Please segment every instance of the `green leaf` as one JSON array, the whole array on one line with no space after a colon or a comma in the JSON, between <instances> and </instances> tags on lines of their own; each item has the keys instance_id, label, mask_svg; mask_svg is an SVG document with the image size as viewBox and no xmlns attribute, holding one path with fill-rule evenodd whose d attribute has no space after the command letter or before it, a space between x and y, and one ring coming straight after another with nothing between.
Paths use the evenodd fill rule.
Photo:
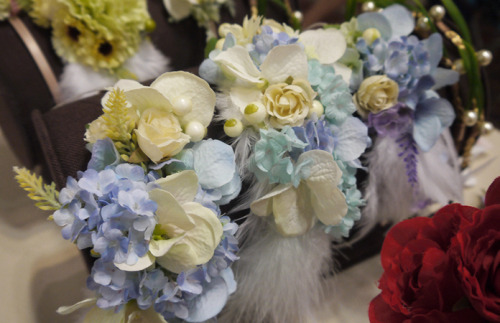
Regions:
<instances>
[{"instance_id":1,"label":"green leaf","mask_svg":"<svg viewBox=\"0 0 500 323\"><path fill-rule=\"evenodd\" d=\"M347 21L348 21L354 16L356 12L357 0L347 0L346 6L345 19Z\"/></svg>"},{"instance_id":2,"label":"green leaf","mask_svg":"<svg viewBox=\"0 0 500 323\"><path fill-rule=\"evenodd\" d=\"M211 51L215 49L216 44L218 40L217 38L213 37L207 41L207 43L204 52L205 58L209 58L208 57Z\"/></svg>"},{"instance_id":3,"label":"green leaf","mask_svg":"<svg viewBox=\"0 0 500 323\"><path fill-rule=\"evenodd\" d=\"M267 0L258 0L257 5L258 15L262 16L266 16L267 10Z\"/></svg>"}]
</instances>

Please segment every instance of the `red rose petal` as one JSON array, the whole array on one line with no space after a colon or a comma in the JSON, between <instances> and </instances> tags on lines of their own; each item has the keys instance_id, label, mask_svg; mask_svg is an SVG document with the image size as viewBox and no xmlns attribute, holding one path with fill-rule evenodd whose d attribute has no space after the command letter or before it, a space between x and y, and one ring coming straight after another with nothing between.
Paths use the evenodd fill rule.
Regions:
<instances>
[{"instance_id":1,"label":"red rose petal","mask_svg":"<svg viewBox=\"0 0 500 323\"><path fill-rule=\"evenodd\" d=\"M485 206L495 205L496 204L500 204L500 177L497 177L489 187L486 193L485 200Z\"/></svg>"}]
</instances>

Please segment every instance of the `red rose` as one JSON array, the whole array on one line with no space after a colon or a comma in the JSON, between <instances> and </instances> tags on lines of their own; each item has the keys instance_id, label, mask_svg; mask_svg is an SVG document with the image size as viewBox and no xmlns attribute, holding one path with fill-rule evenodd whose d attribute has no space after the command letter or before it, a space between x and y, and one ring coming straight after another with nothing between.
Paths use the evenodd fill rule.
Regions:
<instances>
[{"instance_id":1,"label":"red rose","mask_svg":"<svg viewBox=\"0 0 500 323\"><path fill-rule=\"evenodd\" d=\"M418 322L478 322L476 313L469 309L457 310L454 306L464 295L461 288L460 283L454 274L455 270L454 264L447 253L452 238L463 223L469 223L472 219L472 214L478 209L455 204L451 204L438 211L433 218L424 218L420 217L400 222L389 231L382 247L381 256L382 265L385 271L379 282L379 287L382 291L380 295L371 302L369 312L370 321L383 323Z\"/></svg>"},{"instance_id":2,"label":"red rose","mask_svg":"<svg viewBox=\"0 0 500 323\"><path fill-rule=\"evenodd\" d=\"M493 183L488 190L485 200L485 208L474 213L471 222L465 222L461 224L460 230L452 241L450 253L457 265L458 277L461 281L465 294L476 311L489 321L500 322L500 176Z\"/></svg>"}]
</instances>

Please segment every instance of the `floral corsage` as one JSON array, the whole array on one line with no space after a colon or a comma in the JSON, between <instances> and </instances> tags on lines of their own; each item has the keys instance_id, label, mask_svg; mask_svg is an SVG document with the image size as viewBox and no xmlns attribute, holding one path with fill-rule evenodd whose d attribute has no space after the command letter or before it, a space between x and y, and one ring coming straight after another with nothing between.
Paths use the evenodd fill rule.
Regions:
<instances>
[{"instance_id":1,"label":"floral corsage","mask_svg":"<svg viewBox=\"0 0 500 323\"><path fill-rule=\"evenodd\" d=\"M143 318L155 323L177 318L190 322L202 322L217 315L236 286L230 266L237 258L237 241L234 236L238 226L221 213L219 206L226 204L239 194L241 184L232 148L220 141L204 138L214 110L215 95L206 82L191 74L183 72L170 72L162 75L148 87L131 80L121 80L102 99L104 114L90 124L84 137L93 153L86 170L78 173L76 178L68 177L66 186L58 193L52 185L43 187L25 170L16 168L18 181L29 191L40 207L56 211L51 217L62 229L62 237L75 243L81 249L89 248L95 259L87 285L97 296L70 307L60 308L59 312L66 313L90 304L96 304L85 317L88 322L101 321L104 317Z\"/></svg>"}]
</instances>

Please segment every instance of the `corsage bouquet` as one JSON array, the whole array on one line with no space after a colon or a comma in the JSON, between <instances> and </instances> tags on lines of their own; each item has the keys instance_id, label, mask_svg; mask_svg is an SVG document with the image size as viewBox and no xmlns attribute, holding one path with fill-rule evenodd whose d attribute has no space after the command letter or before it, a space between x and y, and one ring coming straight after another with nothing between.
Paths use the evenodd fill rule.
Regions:
<instances>
[{"instance_id":1,"label":"corsage bouquet","mask_svg":"<svg viewBox=\"0 0 500 323\"><path fill-rule=\"evenodd\" d=\"M162 75L148 87L131 80L121 80L102 98L103 114L89 125L84 137L93 153L87 169L68 179L66 186L58 193L53 185L42 186L41 181L24 169L16 169L17 179L41 208L55 211L50 218L61 227L63 237L75 243L81 249L90 248L90 252L95 258L87 285L97 296L70 307L60 308L62 314L86 305L96 304L86 316L86 322L95 322L114 317L127 320L141 318L160 323L175 317L190 322L202 322L217 315L236 286L230 266L237 258L236 224L221 213L219 206L226 204L239 194L241 184L232 148L218 140L204 139L207 127L213 118L215 95L206 82L187 72L170 72Z\"/></svg>"}]
</instances>

